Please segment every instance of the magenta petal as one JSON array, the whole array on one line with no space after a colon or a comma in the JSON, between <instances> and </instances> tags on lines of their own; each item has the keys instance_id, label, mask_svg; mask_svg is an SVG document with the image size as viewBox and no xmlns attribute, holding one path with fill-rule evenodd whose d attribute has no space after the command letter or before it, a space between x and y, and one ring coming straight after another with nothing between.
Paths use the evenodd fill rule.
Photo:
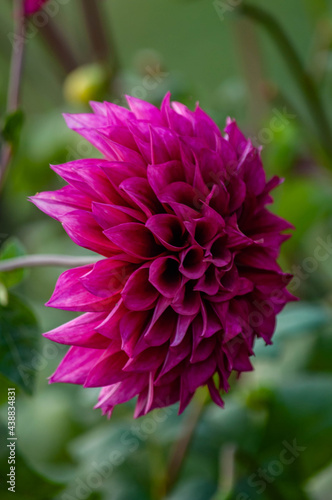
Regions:
<instances>
[{"instance_id":1,"label":"magenta petal","mask_svg":"<svg viewBox=\"0 0 332 500\"><path fill-rule=\"evenodd\" d=\"M230 251L227 247L227 239L223 236L218 236L213 240L209 246L209 256L207 259L208 261L213 263L219 268L226 266L230 263L232 259L232 255Z\"/></svg>"},{"instance_id":2,"label":"magenta petal","mask_svg":"<svg viewBox=\"0 0 332 500\"><path fill-rule=\"evenodd\" d=\"M69 129L76 130L82 128L102 128L107 126L108 122L106 116L100 114L98 115L91 113L70 114L64 113L63 116L65 120L67 125Z\"/></svg>"},{"instance_id":3,"label":"magenta petal","mask_svg":"<svg viewBox=\"0 0 332 500\"><path fill-rule=\"evenodd\" d=\"M119 342L121 337L120 334L120 322L123 316L127 311L122 299L120 299L116 302L113 301L108 311L110 311L109 313L102 323L101 323L96 327L96 331L106 337L114 341Z\"/></svg>"},{"instance_id":4,"label":"magenta petal","mask_svg":"<svg viewBox=\"0 0 332 500\"><path fill-rule=\"evenodd\" d=\"M124 368L124 372L131 372L135 371L141 373L148 371L156 371L162 363L164 359L165 355L167 351L167 345L156 347L149 347L141 353L135 357L128 360Z\"/></svg>"},{"instance_id":5,"label":"magenta petal","mask_svg":"<svg viewBox=\"0 0 332 500\"><path fill-rule=\"evenodd\" d=\"M209 242L215 237L220 227L217 220L215 218L206 216L199 219L190 221L185 223L185 225L194 240L202 247L206 247Z\"/></svg>"},{"instance_id":6,"label":"magenta petal","mask_svg":"<svg viewBox=\"0 0 332 500\"><path fill-rule=\"evenodd\" d=\"M180 288L182 283L182 279L181 274L179 270L179 263L175 257L161 257L152 262L149 272L149 280L153 285L164 297L168 298L172 298L176 295Z\"/></svg>"},{"instance_id":7,"label":"magenta petal","mask_svg":"<svg viewBox=\"0 0 332 500\"><path fill-rule=\"evenodd\" d=\"M122 211L111 205L102 203L92 202L92 213L95 220L103 229L108 229L111 227L121 224L129 222L136 222L141 219L136 219L131 215ZM137 212L137 213L139 217L139 212Z\"/></svg>"},{"instance_id":8,"label":"magenta petal","mask_svg":"<svg viewBox=\"0 0 332 500\"><path fill-rule=\"evenodd\" d=\"M144 212L147 217L149 217L153 214L161 210L162 208L149 184L147 180L139 177L135 177L128 179L124 180L119 186L122 191L126 193L137 206L140 210Z\"/></svg>"},{"instance_id":9,"label":"magenta petal","mask_svg":"<svg viewBox=\"0 0 332 500\"><path fill-rule=\"evenodd\" d=\"M172 102L168 93L159 108L136 98L128 97L129 110L109 102L91 102L92 112L65 116L68 126L79 133L102 153L103 158L81 159L52 167L69 184L55 192L39 193L31 199L43 211L60 222L74 242L105 257L92 265L67 271L61 275L48 305L87 313L44 335L54 341L72 346L51 380L76 383L89 387L102 387L97 407L110 417L115 406L137 396L134 418L179 401L179 413L183 412L199 386L207 385L213 401L222 408L221 392L229 390L229 378L234 370L240 373L252 369L250 358L254 353L255 339L260 338L271 344L277 315L287 303L296 299L285 289L292 276L282 273L277 261L281 245L290 236L285 232L292 226L266 209L273 201L270 191L282 182L276 176L266 183L260 148L255 148L239 129L235 121L228 119L224 136L210 117L197 105L194 112L179 102Z\"/></svg>"},{"instance_id":10,"label":"magenta petal","mask_svg":"<svg viewBox=\"0 0 332 500\"><path fill-rule=\"evenodd\" d=\"M104 154L106 158L112 161L117 161L134 164L143 167L147 164L139 153L129 147L123 145L111 140L106 135L101 132L94 133L89 130L85 135L82 130L80 131L81 135L84 135L90 142L95 141L96 144L98 144L98 148Z\"/></svg>"},{"instance_id":11,"label":"magenta petal","mask_svg":"<svg viewBox=\"0 0 332 500\"><path fill-rule=\"evenodd\" d=\"M172 307L178 314L191 316L197 314L200 308L200 296L199 292L198 292L193 289L194 285L190 280L187 284L182 287L172 303Z\"/></svg>"},{"instance_id":12,"label":"magenta petal","mask_svg":"<svg viewBox=\"0 0 332 500\"><path fill-rule=\"evenodd\" d=\"M195 392L197 388L202 385L206 384L215 371L216 367L216 361L213 355L204 361L189 365L186 374L186 378L188 386L190 392Z\"/></svg>"},{"instance_id":13,"label":"magenta petal","mask_svg":"<svg viewBox=\"0 0 332 500\"><path fill-rule=\"evenodd\" d=\"M151 315L151 311L127 311L122 317L120 321L120 331L122 343L122 350L124 350L129 357L133 357L134 350L140 337L144 334L141 333L145 330L146 325L149 323Z\"/></svg>"},{"instance_id":14,"label":"magenta petal","mask_svg":"<svg viewBox=\"0 0 332 500\"><path fill-rule=\"evenodd\" d=\"M240 172L243 172L243 178L248 192L256 196L262 193L265 187L266 181L264 169L263 170L261 159L258 150L249 144L245 150L240 160Z\"/></svg>"},{"instance_id":15,"label":"magenta petal","mask_svg":"<svg viewBox=\"0 0 332 500\"><path fill-rule=\"evenodd\" d=\"M81 210L77 210L72 212L71 212L62 217L62 223L64 228L67 233L76 244L83 247L108 257L114 254L114 249L116 248L104 234L91 213Z\"/></svg>"},{"instance_id":16,"label":"magenta petal","mask_svg":"<svg viewBox=\"0 0 332 500\"><path fill-rule=\"evenodd\" d=\"M179 141L177 135L172 132L166 128L156 127L150 127L151 154L152 164L156 165L165 163L172 160L180 160L181 158L180 148Z\"/></svg>"},{"instance_id":17,"label":"magenta petal","mask_svg":"<svg viewBox=\"0 0 332 500\"><path fill-rule=\"evenodd\" d=\"M198 281L194 288L194 290L204 293L211 296L216 295L220 287L220 284L217 278L217 272L215 266L211 265L206 269L204 274Z\"/></svg>"},{"instance_id":18,"label":"magenta petal","mask_svg":"<svg viewBox=\"0 0 332 500\"><path fill-rule=\"evenodd\" d=\"M211 377L208 382L207 384L208 384L209 391L212 399L216 404L222 408L224 407L224 403L217 388L216 387L212 377Z\"/></svg>"},{"instance_id":19,"label":"magenta petal","mask_svg":"<svg viewBox=\"0 0 332 500\"><path fill-rule=\"evenodd\" d=\"M48 215L58 220L62 221L62 216L74 210L81 209L89 211L91 208L91 199L86 195L78 193L76 189L68 185L57 191L52 191L39 193L29 198L38 208Z\"/></svg>"},{"instance_id":20,"label":"magenta petal","mask_svg":"<svg viewBox=\"0 0 332 500\"><path fill-rule=\"evenodd\" d=\"M182 274L186 277L190 279L197 279L203 276L208 266L208 262L204 262L204 252L202 248L197 245L193 245L187 249L182 252L180 257L181 259L181 263L179 268Z\"/></svg>"},{"instance_id":21,"label":"magenta petal","mask_svg":"<svg viewBox=\"0 0 332 500\"><path fill-rule=\"evenodd\" d=\"M148 376L144 374L139 375L135 374L134 376L129 376L124 380L116 384L111 385L103 387L99 396L98 403L94 408L102 408L105 415L108 411L112 410L115 405L123 403L128 401L134 397L145 388L148 382Z\"/></svg>"},{"instance_id":22,"label":"magenta petal","mask_svg":"<svg viewBox=\"0 0 332 500\"><path fill-rule=\"evenodd\" d=\"M87 376L84 385L86 387L98 387L110 385L124 380L128 375L122 370L128 360L128 356L122 351L114 352L111 346L110 355L106 349L103 356L99 358L98 362L92 367Z\"/></svg>"},{"instance_id":23,"label":"magenta petal","mask_svg":"<svg viewBox=\"0 0 332 500\"><path fill-rule=\"evenodd\" d=\"M106 311L113 299L107 298L101 298L94 295L87 291L85 287L81 284L80 279L83 276L88 272L92 270L92 265L76 268L63 272L58 279L54 292L52 296L46 305L50 307L61 308L65 310L93 312Z\"/></svg>"},{"instance_id":24,"label":"magenta petal","mask_svg":"<svg viewBox=\"0 0 332 500\"><path fill-rule=\"evenodd\" d=\"M171 347L175 347L177 346L182 342L186 335L190 326L196 315L196 314L192 315L178 315L177 327L175 332L174 337L171 342Z\"/></svg>"},{"instance_id":25,"label":"magenta petal","mask_svg":"<svg viewBox=\"0 0 332 500\"><path fill-rule=\"evenodd\" d=\"M191 363L198 363L204 361L211 355L214 350L216 346L216 338L217 337L213 336L212 337L201 339L197 345L194 345L193 348L192 354L190 360Z\"/></svg>"},{"instance_id":26,"label":"magenta petal","mask_svg":"<svg viewBox=\"0 0 332 500\"><path fill-rule=\"evenodd\" d=\"M181 162L179 161L170 161L163 164L153 165L149 165L147 169L147 177L150 185L157 196L165 190L168 185L177 182L184 181L184 174Z\"/></svg>"},{"instance_id":27,"label":"magenta petal","mask_svg":"<svg viewBox=\"0 0 332 500\"><path fill-rule=\"evenodd\" d=\"M154 346L158 346L162 345L169 340L172 336L176 326L177 320L177 316L171 309L167 309L157 320L149 326L144 334L144 339L149 345Z\"/></svg>"},{"instance_id":28,"label":"magenta petal","mask_svg":"<svg viewBox=\"0 0 332 500\"><path fill-rule=\"evenodd\" d=\"M138 311L147 310L152 308L159 295L159 293L148 280L149 276L149 270L147 267L143 267L134 272L127 282L122 292L124 303L129 310Z\"/></svg>"},{"instance_id":29,"label":"magenta petal","mask_svg":"<svg viewBox=\"0 0 332 500\"><path fill-rule=\"evenodd\" d=\"M94 264L93 269L79 279L83 285L89 292L98 297L105 298L111 297L120 292L121 292L127 280L135 269L135 266L131 264L126 264L120 261L117 261L113 259L103 259Z\"/></svg>"},{"instance_id":30,"label":"magenta petal","mask_svg":"<svg viewBox=\"0 0 332 500\"><path fill-rule=\"evenodd\" d=\"M137 119L144 120L151 122L155 125L162 125L163 122L160 110L158 108L147 102L131 96L127 95L126 98L128 102L129 106L131 110L134 114Z\"/></svg>"},{"instance_id":31,"label":"magenta petal","mask_svg":"<svg viewBox=\"0 0 332 500\"><path fill-rule=\"evenodd\" d=\"M169 204L176 203L183 205L195 210L199 210L201 206L203 198L199 192L195 191L195 189L187 184L183 182L173 182L165 187L165 189L159 195L160 202Z\"/></svg>"},{"instance_id":32,"label":"magenta petal","mask_svg":"<svg viewBox=\"0 0 332 500\"><path fill-rule=\"evenodd\" d=\"M181 220L177 217L173 215L169 214L158 214L149 218L147 222L146 221L146 226L166 249L173 251L183 249L186 245L185 228Z\"/></svg>"},{"instance_id":33,"label":"magenta petal","mask_svg":"<svg viewBox=\"0 0 332 500\"><path fill-rule=\"evenodd\" d=\"M182 116L175 111L169 104L169 96L166 96L162 104L162 108L161 109L164 120L167 120L169 126L171 130L173 130L180 135L188 136L186 135L192 135L193 131L193 127L191 121L186 118L188 117Z\"/></svg>"},{"instance_id":34,"label":"magenta petal","mask_svg":"<svg viewBox=\"0 0 332 500\"><path fill-rule=\"evenodd\" d=\"M90 198L95 201L110 203L118 203L122 201L121 197L119 195L108 180L107 177L101 168L103 164L108 164L103 160L96 160L80 159L60 165L52 165L52 169L72 186Z\"/></svg>"},{"instance_id":35,"label":"magenta petal","mask_svg":"<svg viewBox=\"0 0 332 500\"><path fill-rule=\"evenodd\" d=\"M63 325L43 334L47 338L58 343L83 347L88 347L98 349L104 349L108 347L110 340L96 332L95 329L103 320L106 314L102 313L86 313Z\"/></svg>"},{"instance_id":36,"label":"magenta petal","mask_svg":"<svg viewBox=\"0 0 332 500\"><path fill-rule=\"evenodd\" d=\"M192 346L191 345L191 340L187 336L183 341L175 346L171 345L169 349L162 368L158 376L156 383L162 383L163 378L165 380L163 376L186 359L190 354Z\"/></svg>"},{"instance_id":37,"label":"magenta petal","mask_svg":"<svg viewBox=\"0 0 332 500\"><path fill-rule=\"evenodd\" d=\"M33 14L42 8L43 6L48 0L24 0L24 12L26 16L29 16Z\"/></svg>"},{"instance_id":38,"label":"magenta petal","mask_svg":"<svg viewBox=\"0 0 332 500\"><path fill-rule=\"evenodd\" d=\"M137 177L146 178L146 170L145 166L123 162L117 161L112 162L104 162L101 166L102 170L115 188L118 188L122 182L133 177Z\"/></svg>"},{"instance_id":39,"label":"magenta petal","mask_svg":"<svg viewBox=\"0 0 332 500\"><path fill-rule=\"evenodd\" d=\"M258 269L262 269L270 271L280 272L280 267L276 262L273 254L269 250L257 247L251 247L247 249L245 254L238 254L236 261L237 261L237 264Z\"/></svg>"},{"instance_id":40,"label":"magenta petal","mask_svg":"<svg viewBox=\"0 0 332 500\"><path fill-rule=\"evenodd\" d=\"M238 157L240 157L245 149L247 145L248 141L242 133L238 127L235 121L228 118L227 121L227 125L225 128L225 133L227 134L227 138L229 142L232 146Z\"/></svg>"},{"instance_id":41,"label":"magenta petal","mask_svg":"<svg viewBox=\"0 0 332 500\"><path fill-rule=\"evenodd\" d=\"M152 259L161 252L162 248L155 243L152 233L143 224L135 223L125 223L111 228L104 231L104 233L111 242L128 254L141 259Z\"/></svg>"},{"instance_id":42,"label":"magenta petal","mask_svg":"<svg viewBox=\"0 0 332 500\"><path fill-rule=\"evenodd\" d=\"M94 349L74 346L70 348L55 372L50 378L50 383L59 382L77 384L84 384L87 375L93 366L95 365L102 355L102 351L99 349Z\"/></svg>"}]
</instances>

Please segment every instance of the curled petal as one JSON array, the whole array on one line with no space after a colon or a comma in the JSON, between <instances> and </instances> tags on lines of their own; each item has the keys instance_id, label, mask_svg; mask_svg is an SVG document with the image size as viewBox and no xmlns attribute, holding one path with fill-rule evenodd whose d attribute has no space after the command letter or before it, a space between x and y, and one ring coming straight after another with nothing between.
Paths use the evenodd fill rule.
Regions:
<instances>
[{"instance_id":1,"label":"curled petal","mask_svg":"<svg viewBox=\"0 0 332 500\"><path fill-rule=\"evenodd\" d=\"M118 225L104 231L104 233L111 242L128 254L140 259L152 259L160 253L161 253L162 248L156 244L152 234L143 224L135 223L123 223L125 224Z\"/></svg>"},{"instance_id":2,"label":"curled petal","mask_svg":"<svg viewBox=\"0 0 332 500\"><path fill-rule=\"evenodd\" d=\"M160 257L152 262L149 271L149 280L152 284L164 297L169 298L173 298L178 292L181 286L182 282L182 278L181 274L179 270L179 264L178 260L174 257Z\"/></svg>"},{"instance_id":3,"label":"curled petal","mask_svg":"<svg viewBox=\"0 0 332 500\"><path fill-rule=\"evenodd\" d=\"M93 266L89 265L90 266L84 266L66 271L60 275L54 292L50 300L46 304L47 306L52 307L61 308L65 310L93 312L106 311L116 300L116 298L104 298L98 297L86 290L86 289L80 281L80 278L90 271L91 271Z\"/></svg>"},{"instance_id":4,"label":"curled petal","mask_svg":"<svg viewBox=\"0 0 332 500\"><path fill-rule=\"evenodd\" d=\"M125 305L129 310L136 311L141 311L151 309L154 305L159 295L159 293L153 285L149 281L149 268L143 267L133 273L127 282L121 294Z\"/></svg>"},{"instance_id":5,"label":"curled petal","mask_svg":"<svg viewBox=\"0 0 332 500\"><path fill-rule=\"evenodd\" d=\"M197 245L193 245L187 249L182 252L181 257L181 264L179 269L184 276L189 279L197 279L203 276L208 266L208 262L204 262L204 253L203 248Z\"/></svg>"},{"instance_id":6,"label":"curled petal","mask_svg":"<svg viewBox=\"0 0 332 500\"><path fill-rule=\"evenodd\" d=\"M153 234L164 247L169 250L174 251L183 249L186 245L185 227L182 222L177 216L169 214L158 214L149 218L145 225Z\"/></svg>"},{"instance_id":7,"label":"curled petal","mask_svg":"<svg viewBox=\"0 0 332 500\"><path fill-rule=\"evenodd\" d=\"M75 384L84 384L87 375L91 369L98 361L103 354L101 350L82 347L72 346L61 362L54 374L50 378L50 383L59 382Z\"/></svg>"},{"instance_id":8,"label":"curled petal","mask_svg":"<svg viewBox=\"0 0 332 500\"><path fill-rule=\"evenodd\" d=\"M108 347L110 340L96 332L95 329L103 320L106 315L103 313L86 313L77 318L48 332L43 334L46 338L62 344L99 349L104 349Z\"/></svg>"}]
</instances>

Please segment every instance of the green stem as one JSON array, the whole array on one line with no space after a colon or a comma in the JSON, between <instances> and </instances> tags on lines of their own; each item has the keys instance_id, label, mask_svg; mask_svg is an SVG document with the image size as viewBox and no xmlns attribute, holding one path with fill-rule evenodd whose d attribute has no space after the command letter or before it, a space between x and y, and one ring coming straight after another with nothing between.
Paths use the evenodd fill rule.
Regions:
<instances>
[{"instance_id":1,"label":"green stem","mask_svg":"<svg viewBox=\"0 0 332 500\"><path fill-rule=\"evenodd\" d=\"M25 36L25 28L24 5L23 0L15 0L14 5L14 31L15 36L13 44L11 59L10 73L8 89L7 108L7 114L11 113L17 110L19 106L19 101L21 86L24 54ZM12 156L12 146L8 143L4 143L1 151L0 174L0 189L2 187L7 169L10 163Z\"/></svg>"},{"instance_id":2,"label":"green stem","mask_svg":"<svg viewBox=\"0 0 332 500\"><path fill-rule=\"evenodd\" d=\"M198 424L203 413L208 399L208 393L207 392L203 395L199 393L197 398L192 401L189 415L188 416L184 423L183 430L179 438L176 442L172 453L170 459L167 471L165 491L165 495L169 493L176 482L179 476L183 466L191 443Z\"/></svg>"},{"instance_id":3,"label":"green stem","mask_svg":"<svg viewBox=\"0 0 332 500\"><path fill-rule=\"evenodd\" d=\"M119 65L119 61L114 41L111 30L108 28L106 37L105 27L98 3L99 0L81 0L83 12L86 22L86 24L94 54L96 60L103 62L111 62L113 73L117 72Z\"/></svg>"},{"instance_id":4,"label":"green stem","mask_svg":"<svg viewBox=\"0 0 332 500\"><path fill-rule=\"evenodd\" d=\"M70 268L71 267L87 265L96 263L101 258L92 256L82 257L69 256L63 255L42 254L38 255L30 255L8 259L0 261L0 272L10 271L21 268L34 267L66 267Z\"/></svg>"},{"instance_id":5,"label":"green stem","mask_svg":"<svg viewBox=\"0 0 332 500\"><path fill-rule=\"evenodd\" d=\"M65 73L68 73L75 69L75 68L80 65L67 40L56 24L50 19L48 19L48 23L44 26L40 28L41 35L42 35L45 41L51 49L59 64L63 69Z\"/></svg>"},{"instance_id":6,"label":"green stem","mask_svg":"<svg viewBox=\"0 0 332 500\"><path fill-rule=\"evenodd\" d=\"M305 69L299 56L285 32L276 20L269 13L258 7L244 4L239 7L240 12L250 18L264 26L276 43L281 52L301 90L316 124L323 145L329 155L332 155L332 137L330 123L321 100L318 89L310 73Z\"/></svg>"}]
</instances>

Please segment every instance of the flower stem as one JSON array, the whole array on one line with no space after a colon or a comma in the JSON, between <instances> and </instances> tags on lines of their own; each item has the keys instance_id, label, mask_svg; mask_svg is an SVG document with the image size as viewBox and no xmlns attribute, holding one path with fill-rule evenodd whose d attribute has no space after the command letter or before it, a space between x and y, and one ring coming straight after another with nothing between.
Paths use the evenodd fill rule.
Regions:
<instances>
[{"instance_id":1,"label":"flower stem","mask_svg":"<svg viewBox=\"0 0 332 500\"><path fill-rule=\"evenodd\" d=\"M8 259L0 261L0 272L9 271L21 268L34 267L48 267L46 266L55 267L57 266L62 267L72 267L93 264L100 260L100 257L83 257L70 256L64 255L41 254L39 255L30 255Z\"/></svg>"},{"instance_id":2,"label":"flower stem","mask_svg":"<svg viewBox=\"0 0 332 500\"><path fill-rule=\"evenodd\" d=\"M21 85L23 65L24 53L25 27L24 6L23 0L14 0L14 34L15 36L12 50L10 71L7 102L7 114L14 112L18 109ZM12 154L12 145L8 143L4 143L1 151L0 174L0 189L1 189L7 169L11 160Z\"/></svg>"},{"instance_id":3,"label":"flower stem","mask_svg":"<svg viewBox=\"0 0 332 500\"><path fill-rule=\"evenodd\" d=\"M99 0L81 0L83 12L85 17L87 28L90 38L95 58L97 61L108 62L110 58L113 72L115 73L119 66L119 62L112 34L109 29L107 30L108 36L106 36L105 28L98 3Z\"/></svg>"},{"instance_id":4,"label":"flower stem","mask_svg":"<svg viewBox=\"0 0 332 500\"><path fill-rule=\"evenodd\" d=\"M41 28L41 34L55 56L59 64L63 69L65 73L69 73L79 65L79 63L76 58L71 48L63 34L55 23L49 18L47 24Z\"/></svg>"},{"instance_id":5,"label":"flower stem","mask_svg":"<svg viewBox=\"0 0 332 500\"><path fill-rule=\"evenodd\" d=\"M332 137L330 123L321 100L318 89L310 73L305 69L299 56L285 32L276 20L269 13L258 7L250 5L243 4L238 8L241 13L264 26L276 43L280 50L292 73L300 88L315 122L323 145L328 154L331 155L332 151Z\"/></svg>"},{"instance_id":6,"label":"flower stem","mask_svg":"<svg viewBox=\"0 0 332 500\"><path fill-rule=\"evenodd\" d=\"M186 419L184 423L183 430L179 438L176 442L172 453L170 459L167 471L165 491L165 495L169 493L176 482L180 474L197 426L203 413L208 399L206 391L205 395L199 394L199 398L197 398L192 402L191 411Z\"/></svg>"}]
</instances>

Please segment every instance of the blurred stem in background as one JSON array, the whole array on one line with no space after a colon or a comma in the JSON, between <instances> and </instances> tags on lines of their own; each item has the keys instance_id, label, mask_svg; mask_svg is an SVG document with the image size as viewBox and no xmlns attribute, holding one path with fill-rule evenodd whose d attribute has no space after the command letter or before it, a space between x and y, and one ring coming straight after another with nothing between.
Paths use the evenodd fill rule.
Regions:
<instances>
[{"instance_id":1,"label":"blurred stem in background","mask_svg":"<svg viewBox=\"0 0 332 500\"><path fill-rule=\"evenodd\" d=\"M331 168L332 142L332 136L331 129L328 117L326 113L315 82L311 75L304 67L300 58L286 34L274 17L262 9L251 5L243 4L238 8L242 14L264 26L274 40L295 79L296 80L314 120L321 143L329 159L329 165Z\"/></svg>"},{"instance_id":2,"label":"blurred stem in background","mask_svg":"<svg viewBox=\"0 0 332 500\"><path fill-rule=\"evenodd\" d=\"M25 39L25 32L26 28L25 24L26 20L24 16L24 0L14 0L13 6L14 28L14 38L12 48L9 82L8 86L7 109L7 116L18 110L19 104L21 85L23 66ZM6 172L11 160L13 150L13 146L8 142L3 142L1 152L0 175L0 190L2 188Z\"/></svg>"},{"instance_id":3,"label":"blurred stem in background","mask_svg":"<svg viewBox=\"0 0 332 500\"><path fill-rule=\"evenodd\" d=\"M161 498L170 493L178 478L179 477L186 458L193 438L198 425L206 407L210 400L208 391L204 389L200 392L199 391L191 404L190 412L184 422L182 432L178 439L174 444L174 447L171 454L166 474L165 489L163 496Z\"/></svg>"},{"instance_id":4,"label":"blurred stem in background","mask_svg":"<svg viewBox=\"0 0 332 500\"><path fill-rule=\"evenodd\" d=\"M248 121L252 130L255 131L261 126L262 121L266 116L268 109L266 95L262 91L265 81L264 70L262 58L262 53L257 36L257 31L252 23L247 19L240 19L234 26L235 39L242 65L242 69L244 77L247 82L249 91L249 117Z\"/></svg>"},{"instance_id":5,"label":"blurred stem in background","mask_svg":"<svg viewBox=\"0 0 332 500\"><path fill-rule=\"evenodd\" d=\"M71 48L63 34L58 27L52 20L51 18L48 18L48 21L46 25L40 28L42 36L49 47L51 49L59 64L63 69L65 73L68 73L75 69L79 64L79 63Z\"/></svg>"},{"instance_id":6,"label":"blurred stem in background","mask_svg":"<svg viewBox=\"0 0 332 500\"><path fill-rule=\"evenodd\" d=\"M114 81L120 68L120 63L111 27L109 24L109 17L107 20L108 22L106 27L105 22L105 16L101 9L100 0L81 0L81 3L91 46L94 61L102 65L107 81L107 86L111 94L112 95L117 94L113 84Z\"/></svg>"},{"instance_id":7,"label":"blurred stem in background","mask_svg":"<svg viewBox=\"0 0 332 500\"><path fill-rule=\"evenodd\" d=\"M119 66L119 61L113 37L108 28L107 31L107 36L103 21L104 17L101 13L98 3L99 0L81 0L83 12L94 55L94 60L101 62L107 62L111 64L112 72L116 72Z\"/></svg>"},{"instance_id":8,"label":"blurred stem in background","mask_svg":"<svg viewBox=\"0 0 332 500\"><path fill-rule=\"evenodd\" d=\"M7 271L11 271L16 269L32 267L57 267L55 266L64 267L72 267L92 264L100 260L100 257L89 256L85 257L61 255L55 254L56 255L48 254L41 254L37 255L30 255L6 259L0 263L0 272Z\"/></svg>"}]
</instances>

